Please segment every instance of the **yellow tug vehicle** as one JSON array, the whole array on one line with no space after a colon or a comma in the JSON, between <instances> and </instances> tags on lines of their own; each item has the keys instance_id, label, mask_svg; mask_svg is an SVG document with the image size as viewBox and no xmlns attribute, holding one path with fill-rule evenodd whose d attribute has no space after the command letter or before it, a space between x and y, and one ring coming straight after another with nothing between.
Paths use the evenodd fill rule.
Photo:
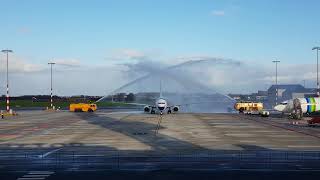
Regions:
<instances>
[{"instance_id":1,"label":"yellow tug vehicle","mask_svg":"<svg viewBox=\"0 0 320 180\"><path fill-rule=\"evenodd\" d=\"M69 110L71 111L69 112L93 112L97 110L97 105L95 104L79 103L72 103L74 104L70 104Z\"/></svg>"},{"instance_id":2,"label":"yellow tug vehicle","mask_svg":"<svg viewBox=\"0 0 320 180\"><path fill-rule=\"evenodd\" d=\"M257 102L253 102L245 101L243 102L239 102L235 103L234 107L235 109L236 110L240 112L238 113L244 113L251 114L260 113L263 109L263 103Z\"/></svg>"}]
</instances>

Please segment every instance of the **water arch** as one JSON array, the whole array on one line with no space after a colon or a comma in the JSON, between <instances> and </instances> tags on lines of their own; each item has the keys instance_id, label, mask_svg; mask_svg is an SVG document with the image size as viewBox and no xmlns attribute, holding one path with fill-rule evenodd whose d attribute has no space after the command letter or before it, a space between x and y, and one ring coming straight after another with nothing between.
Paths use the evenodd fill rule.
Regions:
<instances>
[{"instance_id":1,"label":"water arch","mask_svg":"<svg viewBox=\"0 0 320 180\"><path fill-rule=\"evenodd\" d=\"M188 111L195 112L209 112L208 109L220 109L219 112L225 111L234 105L234 100L228 96L220 93L216 90L199 82L198 79L202 76L193 74L188 69L198 68L202 66L238 66L239 62L236 61L216 58L209 58L205 59L194 59L172 66L164 68L159 68L151 72L145 71L148 73L116 89L108 95L97 101L105 101L112 95L119 93L133 93L141 95L143 93L152 93L155 95L159 90L160 79L162 82L162 86L165 97L172 101L171 104L184 104L188 103L194 105L189 105ZM136 98L137 103L141 103L139 98Z\"/></svg>"}]
</instances>

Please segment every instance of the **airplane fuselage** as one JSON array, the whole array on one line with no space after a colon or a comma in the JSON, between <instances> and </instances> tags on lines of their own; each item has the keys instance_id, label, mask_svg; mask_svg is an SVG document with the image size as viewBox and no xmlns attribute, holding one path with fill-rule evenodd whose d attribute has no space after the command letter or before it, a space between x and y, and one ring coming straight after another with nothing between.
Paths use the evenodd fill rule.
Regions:
<instances>
[{"instance_id":1,"label":"airplane fuselage","mask_svg":"<svg viewBox=\"0 0 320 180\"><path fill-rule=\"evenodd\" d=\"M311 97L309 98L299 98L295 99L298 104L299 105L302 112L303 113L311 113L320 111L320 98L318 97ZM291 100L285 101L281 103L274 107L275 110L285 113L292 113L294 110L294 101L292 98Z\"/></svg>"},{"instance_id":2,"label":"airplane fuselage","mask_svg":"<svg viewBox=\"0 0 320 180\"><path fill-rule=\"evenodd\" d=\"M160 114L164 114L163 113L167 108L168 105L166 100L163 98L159 98L156 100L155 107L159 110Z\"/></svg>"}]
</instances>

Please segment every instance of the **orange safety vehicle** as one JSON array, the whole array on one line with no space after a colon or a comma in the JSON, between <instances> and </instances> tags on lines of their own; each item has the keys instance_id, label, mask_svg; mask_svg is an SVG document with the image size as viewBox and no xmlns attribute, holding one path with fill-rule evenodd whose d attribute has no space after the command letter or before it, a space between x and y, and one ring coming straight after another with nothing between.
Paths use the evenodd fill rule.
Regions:
<instances>
[{"instance_id":1,"label":"orange safety vehicle","mask_svg":"<svg viewBox=\"0 0 320 180\"><path fill-rule=\"evenodd\" d=\"M93 112L97 110L97 105L95 104L79 103L75 104L70 104L69 110L72 112Z\"/></svg>"},{"instance_id":2,"label":"orange safety vehicle","mask_svg":"<svg viewBox=\"0 0 320 180\"><path fill-rule=\"evenodd\" d=\"M251 114L256 113L260 113L263 109L263 103L258 102L254 102L244 101L243 102L239 102L235 103L234 107L235 109L236 110L240 112L238 113L247 113Z\"/></svg>"}]
</instances>

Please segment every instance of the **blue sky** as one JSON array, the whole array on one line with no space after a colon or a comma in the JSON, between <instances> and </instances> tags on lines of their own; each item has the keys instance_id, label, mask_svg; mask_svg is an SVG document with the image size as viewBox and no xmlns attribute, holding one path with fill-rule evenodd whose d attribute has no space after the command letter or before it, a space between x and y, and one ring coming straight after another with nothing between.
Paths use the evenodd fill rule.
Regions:
<instances>
[{"instance_id":1,"label":"blue sky","mask_svg":"<svg viewBox=\"0 0 320 180\"><path fill-rule=\"evenodd\" d=\"M141 0L69 1L12 0L1 2L0 13L2 24L0 30L1 48L12 48L17 53L22 56L32 57L38 61L55 57L78 58L84 61L93 61L97 63L102 62L110 49L130 48L142 51L153 49L161 51L165 57L199 54L222 56L232 58L264 61L269 62L273 57L285 62L301 63L301 61L312 61L313 57L311 47L320 44L320 23L317 17L320 17L320 1L284 0L280 1L264 0L257 1L249 0L191 0L187 1L181 0L162 0L157 1Z\"/></svg>"},{"instance_id":2,"label":"blue sky","mask_svg":"<svg viewBox=\"0 0 320 180\"><path fill-rule=\"evenodd\" d=\"M0 49L9 48L14 50L15 54L28 63L37 64L45 64L51 59L58 58L66 61L71 59L81 64L88 64L97 66L114 63L113 56L121 57L129 59L133 56L146 56L150 59L162 61L187 56L207 56L231 58L238 60L272 65L271 60L278 59L284 64L311 64L315 62L315 52L310 51L312 47L320 44L320 1L316 0L214 0L100 0L90 0L85 1L77 0L9 0L0 0L0 15L1 19L0 38ZM126 53L120 52L126 49Z\"/></svg>"}]
</instances>

